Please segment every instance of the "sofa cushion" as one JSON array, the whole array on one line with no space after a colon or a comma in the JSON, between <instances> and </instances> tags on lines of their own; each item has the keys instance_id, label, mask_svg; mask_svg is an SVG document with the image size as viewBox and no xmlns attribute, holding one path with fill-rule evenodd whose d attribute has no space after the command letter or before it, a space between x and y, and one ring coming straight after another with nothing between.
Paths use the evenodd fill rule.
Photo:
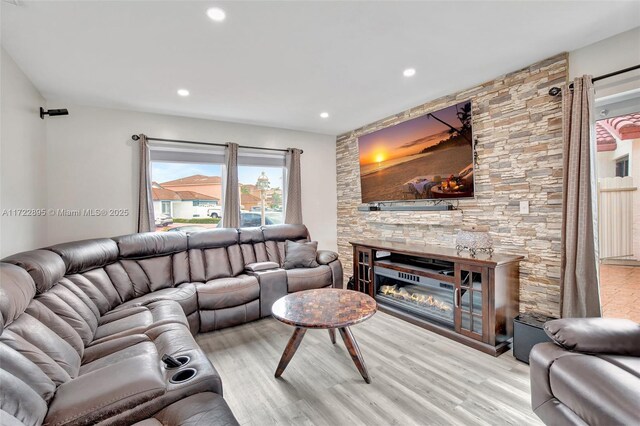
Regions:
<instances>
[{"instance_id":1,"label":"sofa cushion","mask_svg":"<svg viewBox=\"0 0 640 426\"><path fill-rule=\"evenodd\" d=\"M338 259L338 253L328 250L318 250L317 253L317 263L325 265L331 263Z\"/></svg>"},{"instance_id":2,"label":"sofa cushion","mask_svg":"<svg viewBox=\"0 0 640 426\"><path fill-rule=\"evenodd\" d=\"M45 419L45 423L53 425L76 424L95 424L110 417L115 413L125 411L163 395L166 391L167 384L165 380L159 363L157 363L155 354L144 354L130 358L110 367L98 369L79 377L60 386L50 406Z\"/></svg>"},{"instance_id":3,"label":"sofa cushion","mask_svg":"<svg viewBox=\"0 0 640 426\"><path fill-rule=\"evenodd\" d=\"M102 238L70 242L56 245L47 248L59 255L63 260L66 266L66 274L71 274L80 273L105 266L116 261L118 257L118 246L112 239Z\"/></svg>"},{"instance_id":4,"label":"sofa cushion","mask_svg":"<svg viewBox=\"0 0 640 426\"><path fill-rule=\"evenodd\" d=\"M155 291L127 301L116 308L115 310L123 309L136 306L143 306L158 301L167 300L177 302L182 308L185 314L189 315L198 310L198 304L195 285L192 283L186 283L175 287L167 288Z\"/></svg>"},{"instance_id":5,"label":"sofa cushion","mask_svg":"<svg viewBox=\"0 0 640 426\"><path fill-rule=\"evenodd\" d=\"M56 387L52 380L35 364L16 350L0 342L0 369L5 371L19 380L25 383L38 394L41 398L47 402L53 397ZM0 384L3 382L0 379Z\"/></svg>"},{"instance_id":6,"label":"sofa cushion","mask_svg":"<svg viewBox=\"0 0 640 426\"><path fill-rule=\"evenodd\" d=\"M12 323L10 327L5 329L0 337L0 341L4 342L8 346L21 353L39 367L57 386L77 376L82 356L77 351L77 343L66 341L67 336L57 334L58 328L51 328L31 315L27 311ZM78 334L74 335L72 330L68 338L75 337L79 340ZM60 324L66 325L62 319L58 318ZM44 309L41 305L38 310ZM34 306L30 304L30 309Z\"/></svg>"},{"instance_id":7,"label":"sofa cushion","mask_svg":"<svg viewBox=\"0 0 640 426\"><path fill-rule=\"evenodd\" d=\"M97 327L92 345L100 342L106 340L127 335L143 333L152 327L170 323L175 323L182 324L188 328L188 323L184 312L179 304L171 300L161 300L142 306L135 306L110 312L100 318L98 327Z\"/></svg>"},{"instance_id":8,"label":"sofa cushion","mask_svg":"<svg viewBox=\"0 0 640 426\"><path fill-rule=\"evenodd\" d=\"M586 353L601 353L634 356L640 356L640 325L628 319L610 318L565 318L548 321L544 326L546 332L553 341L568 350Z\"/></svg>"},{"instance_id":9,"label":"sofa cushion","mask_svg":"<svg viewBox=\"0 0 640 426\"><path fill-rule=\"evenodd\" d=\"M332 284L332 272L328 265L321 265L315 268L302 268L286 270L288 287L288 292L291 293L304 290L321 288L333 285Z\"/></svg>"},{"instance_id":10,"label":"sofa cushion","mask_svg":"<svg viewBox=\"0 0 640 426\"><path fill-rule=\"evenodd\" d=\"M164 425L183 426L213 425L216 426L235 426L239 424L223 398L217 394L209 392L204 392L190 396L170 405L147 419L134 424L134 426L160 426Z\"/></svg>"},{"instance_id":11,"label":"sofa cushion","mask_svg":"<svg viewBox=\"0 0 640 426\"><path fill-rule=\"evenodd\" d=\"M567 406L574 412L587 424L595 425L638 424L638 407L640 407L640 377L596 356L584 355L578 355L557 359L550 368L549 380L552 393L561 403Z\"/></svg>"},{"instance_id":12,"label":"sofa cushion","mask_svg":"<svg viewBox=\"0 0 640 426\"><path fill-rule=\"evenodd\" d=\"M20 267L9 263L0 263L0 316L3 322L2 328L9 325L24 312L35 295L36 291L35 283L27 271Z\"/></svg>"},{"instance_id":13,"label":"sofa cushion","mask_svg":"<svg viewBox=\"0 0 640 426\"><path fill-rule=\"evenodd\" d=\"M205 249L225 247L238 244L239 238L238 230L234 228L217 228L219 229L202 230L204 231L189 234L188 239L188 249Z\"/></svg>"},{"instance_id":14,"label":"sofa cushion","mask_svg":"<svg viewBox=\"0 0 640 426\"><path fill-rule=\"evenodd\" d=\"M150 232L119 236L114 239L118 246L120 258L138 259L172 254L187 250L187 235L182 232L168 232L162 233Z\"/></svg>"},{"instance_id":15,"label":"sofa cushion","mask_svg":"<svg viewBox=\"0 0 640 426\"><path fill-rule=\"evenodd\" d=\"M108 367L133 357L146 354L157 354L155 346L151 340L144 334L129 336L126 338L119 338L107 341L97 345L88 348L88 353L90 349L97 348L97 353L92 355L91 361L83 362L80 368L80 376L84 375L102 368ZM117 350L113 350L112 342L115 344L124 343ZM129 340L128 337L132 337L137 340ZM138 337L143 340L137 341ZM138 343L131 344L136 341Z\"/></svg>"},{"instance_id":16,"label":"sofa cushion","mask_svg":"<svg viewBox=\"0 0 640 426\"><path fill-rule=\"evenodd\" d=\"M640 357L631 356L611 355L606 355L601 354L597 355L594 355L638 377L640 377Z\"/></svg>"},{"instance_id":17,"label":"sofa cushion","mask_svg":"<svg viewBox=\"0 0 640 426\"><path fill-rule=\"evenodd\" d=\"M50 288L64 276L66 269L63 259L54 252L47 250L33 250L16 254L3 259L2 262L14 264L26 270L33 279L38 293L46 292Z\"/></svg>"},{"instance_id":18,"label":"sofa cushion","mask_svg":"<svg viewBox=\"0 0 640 426\"><path fill-rule=\"evenodd\" d=\"M317 242L298 242L287 240L285 244L285 252L284 267L285 269L306 268L314 268L319 266L316 260L317 254Z\"/></svg>"},{"instance_id":19,"label":"sofa cushion","mask_svg":"<svg viewBox=\"0 0 640 426\"><path fill-rule=\"evenodd\" d=\"M258 299L241 305L220 309L204 310L200 311L200 332L208 332L238 325L246 323L260 318L260 300Z\"/></svg>"},{"instance_id":20,"label":"sofa cushion","mask_svg":"<svg viewBox=\"0 0 640 426\"><path fill-rule=\"evenodd\" d=\"M24 425L41 425L47 412L47 404L29 384L16 377L3 369L0 369L0 422L3 426Z\"/></svg>"},{"instance_id":21,"label":"sofa cushion","mask_svg":"<svg viewBox=\"0 0 640 426\"><path fill-rule=\"evenodd\" d=\"M263 232L261 227L247 227L238 229L239 237L239 244L251 244L260 243L264 242L264 237Z\"/></svg>"},{"instance_id":22,"label":"sofa cushion","mask_svg":"<svg viewBox=\"0 0 640 426\"><path fill-rule=\"evenodd\" d=\"M258 280L252 276L243 274L236 277L222 278L211 280L204 283L200 283L196 284L197 291L200 310L211 310L231 307L241 305L252 301L258 299L260 290Z\"/></svg>"},{"instance_id":23,"label":"sofa cushion","mask_svg":"<svg viewBox=\"0 0 640 426\"><path fill-rule=\"evenodd\" d=\"M106 272L104 268L98 268L79 274L72 274L65 277L89 298L98 310L100 314L106 313L122 303L122 301L113 283Z\"/></svg>"},{"instance_id":24,"label":"sofa cushion","mask_svg":"<svg viewBox=\"0 0 640 426\"><path fill-rule=\"evenodd\" d=\"M267 225L262 227L265 241L274 241L297 240L307 239L309 235L305 225L297 224L283 224L279 225Z\"/></svg>"}]
</instances>

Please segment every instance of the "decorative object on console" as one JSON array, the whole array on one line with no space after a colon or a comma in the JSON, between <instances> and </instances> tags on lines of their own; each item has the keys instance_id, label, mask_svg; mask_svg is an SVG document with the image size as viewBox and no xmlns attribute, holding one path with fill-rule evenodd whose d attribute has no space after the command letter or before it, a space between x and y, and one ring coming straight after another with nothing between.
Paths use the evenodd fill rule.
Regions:
<instances>
[{"instance_id":1,"label":"decorative object on console","mask_svg":"<svg viewBox=\"0 0 640 426\"><path fill-rule=\"evenodd\" d=\"M456 236L456 250L460 252L465 250L475 257L478 252L484 252L490 255L493 253L493 242L492 238L488 232L488 228L483 230L475 226L472 226L466 229L461 229Z\"/></svg>"}]
</instances>

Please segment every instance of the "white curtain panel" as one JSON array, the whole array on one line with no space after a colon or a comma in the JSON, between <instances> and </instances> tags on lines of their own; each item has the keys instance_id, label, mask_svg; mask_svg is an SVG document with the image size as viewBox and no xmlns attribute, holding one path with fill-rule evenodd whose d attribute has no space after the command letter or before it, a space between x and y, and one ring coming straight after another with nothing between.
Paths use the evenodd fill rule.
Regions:
<instances>
[{"instance_id":1,"label":"white curtain panel","mask_svg":"<svg viewBox=\"0 0 640 426\"><path fill-rule=\"evenodd\" d=\"M303 224L302 212L301 189L301 181L300 162L301 150L296 148L289 148L286 157L286 166L287 188L285 211L285 224Z\"/></svg>"},{"instance_id":2,"label":"white curtain panel","mask_svg":"<svg viewBox=\"0 0 640 426\"><path fill-rule=\"evenodd\" d=\"M224 192L222 226L226 228L236 228L240 227L240 197L238 177L238 144L234 143L228 143L225 153L224 182Z\"/></svg>"},{"instance_id":3,"label":"white curtain panel","mask_svg":"<svg viewBox=\"0 0 640 426\"><path fill-rule=\"evenodd\" d=\"M139 162L139 186L138 209L138 213L137 232L147 232L155 230L155 222L152 195L151 170L150 151L147 138L144 134L140 134L138 142L140 155Z\"/></svg>"},{"instance_id":4,"label":"white curtain panel","mask_svg":"<svg viewBox=\"0 0 640 426\"><path fill-rule=\"evenodd\" d=\"M596 245L594 202L592 155L591 145L592 127L592 112L594 105L594 91L591 76L585 76L575 79L573 92L566 86L562 90L564 159L562 244L561 287L561 317L601 317Z\"/></svg>"}]
</instances>

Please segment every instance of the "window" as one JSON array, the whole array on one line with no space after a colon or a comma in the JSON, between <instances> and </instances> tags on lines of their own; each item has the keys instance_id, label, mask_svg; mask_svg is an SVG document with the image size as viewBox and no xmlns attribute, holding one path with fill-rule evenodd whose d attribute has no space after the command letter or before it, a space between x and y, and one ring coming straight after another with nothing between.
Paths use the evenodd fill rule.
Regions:
<instances>
[{"instance_id":1,"label":"window","mask_svg":"<svg viewBox=\"0 0 640 426\"><path fill-rule=\"evenodd\" d=\"M161 201L161 211L162 215L167 215L171 216L171 201Z\"/></svg>"},{"instance_id":2,"label":"window","mask_svg":"<svg viewBox=\"0 0 640 426\"><path fill-rule=\"evenodd\" d=\"M217 227L223 215L223 179L224 147L203 148L169 143L151 145L151 172L154 213L157 231L169 231L174 230L193 231ZM241 218L241 227L249 227L283 223L283 217L285 170L285 153L243 148L238 155L238 169Z\"/></svg>"},{"instance_id":3,"label":"window","mask_svg":"<svg viewBox=\"0 0 640 426\"><path fill-rule=\"evenodd\" d=\"M151 164L152 190L154 213L156 221L156 231L170 231L174 230L195 231L216 227L222 216L221 200L222 196L222 164L223 156L209 158L219 163L215 164L202 162L204 155L182 150L167 151L151 149ZM194 158L190 158L189 154L195 154Z\"/></svg>"},{"instance_id":4,"label":"window","mask_svg":"<svg viewBox=\"0 0 640 426\"><path fill-rule=\"evenodd\" d=\"M285 167L252 166L246 166L240 165L238 169L240 188L241 218L241 227L250 226L260 226L262 223L262 215L264 211L264 224L280 224L284 222L283 210L284 200L283 192Z\"/></svg>"},{"instance_id":5,"label":"window","mask_svg":"<svg viewBox=\"0 0 640 426\"><path fill-rule=\"evenodd\" d=\"M616 177L624 177L629 176L629 156L627 155L625 156L620 158L616 160Z\"/></svg>"}]
</instances>

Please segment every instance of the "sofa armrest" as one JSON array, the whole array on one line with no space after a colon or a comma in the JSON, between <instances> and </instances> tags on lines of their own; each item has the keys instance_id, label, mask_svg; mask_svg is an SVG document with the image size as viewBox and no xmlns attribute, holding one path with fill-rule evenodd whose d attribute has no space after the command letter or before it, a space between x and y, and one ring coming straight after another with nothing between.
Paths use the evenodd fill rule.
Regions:
<instances>
[{"instance_id":1,"label":"sofa armrest","mask_svg":"<svg viewBox=\"0 0 640 426\"><path fill-rule=\"evenodd\" d=\"M610 318L564 318L547 322L544 327L546 332L552 340L566 350L587 353L598 353L631 356L640 356L640 325L630 320Z\"/></svg>"},{"instance_id":2,"label":"sofa armrest","mask_svg":"<svg viewBox=\"0 0 640 426\"><path fill-rule=\"evenodd\" d=\"M321 265L327 265L332 262L338 259L338 254L335 252L328 250L318 250L317 253L317 263Z\"/></svg>"},{"instance_id":3,"label":"sofa armrest","mask_svg":"<svg viewBox=\"0 0 640 426\"><path fill-rule=\"evenodd\" d=\"M260 306L260 318L270 316L272 313L271 309L276 300L288 294L288 285L286 271L280 268L274 268L276 269L271 269L256 271L247 270L247 274L255 277L258 281L260 288L259 302ZM265 263L274 263L272 262L262 262Z\"/></svg>"},{"instance_id":4,"label":"sofa armrest","mask_svg":"<svg viewBox=\"0 0 640 426\"><path fill-rule=\"evenodd\" d=\"M278 269L280 266L275 262L265 261L267 262L258 262L252 263L245 265L245 271L250 272L256 272L268 270L273 269Z\"/></svg>"},{"instance_id":5,"label":"sofa armrest","mask_svg":"<svg viewBox=\"0 0 640 426\"><path fill-rule=\"evenodd\" d=\"M557 359L568 356L584 356L566 350L555 344L550 342L536 344L531 350L529 359L530 363L531 398L532 408L534 412L540 407L555 398L552 392L550 382L550 373L551 367Z\"/></svg>"}]
</instances>

